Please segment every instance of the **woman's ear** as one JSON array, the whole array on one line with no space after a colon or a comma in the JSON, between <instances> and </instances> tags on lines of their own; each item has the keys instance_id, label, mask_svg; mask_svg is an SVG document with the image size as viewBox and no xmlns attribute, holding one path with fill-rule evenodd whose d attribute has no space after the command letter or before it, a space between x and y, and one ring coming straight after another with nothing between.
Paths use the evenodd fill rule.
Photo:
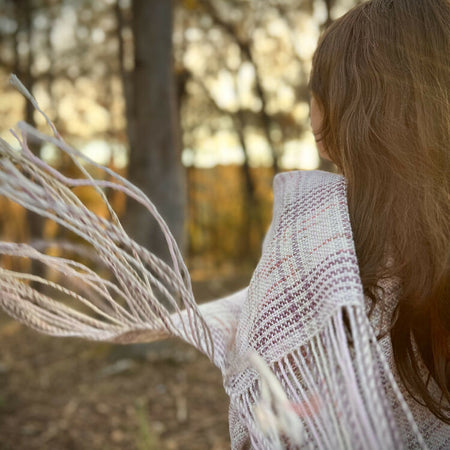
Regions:
<instances>
[{"instance_id":1,"label":"woman's ear","mask_svg":"<svg viewBox=\"0 0 450 450\"><path fill-rule=\"evenodd\" d=\"M311 95L310 110L310 118L312 131L315 139L318 151L320 156L325 159L331 161L325 149L320 131L322 127L323 121L323 114L320 108L319 104L314 95Z\"/></svg>"}]
</instances>

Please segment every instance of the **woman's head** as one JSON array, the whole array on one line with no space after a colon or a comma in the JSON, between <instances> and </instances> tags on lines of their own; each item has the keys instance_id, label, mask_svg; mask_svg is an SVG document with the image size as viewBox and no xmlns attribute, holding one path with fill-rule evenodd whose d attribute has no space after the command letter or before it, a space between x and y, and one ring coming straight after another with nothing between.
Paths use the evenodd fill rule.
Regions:
<instances>
[{"instance_id":1,"label":"woman's head","mask_svg":"<svg viewBox=\"0 0 450 450\"><path fill-rule=\"evenodd\" d=\"M382 277L395 276L402 280L402 290L391 335L397 365L406 385L412 388L434 413L449 421L449 411L444 411L438 401L430 397L425 384L413 374L418 373L417 347L422 359L449 402L450 284L450 7L449 0L372 0L356 7L332 24L322 36L313 59L310 86L317 118L314 131L324 153L335 163L348 180L349 209L363 284L366 293L375 301L383 301L383 296L377 294L377 283Z\"/></svg>"},{"instance_id":2,"label":"woman's head","mask_svg":"<svg viewBox=\"0 0 450 450\"><path fill-rule=\"evenodd\" d=\"M402 176L402 170L409 171L412 160L424 166L418 175L426 179L428 169L434 173L434 165L441 151L447 154L448 149L450 102L450 5L448 0L373 0L356 7L331 25L321 39L314 57L310 83L311 92L318 104L323 115L323 126L321 133L324 147L336 165L350 177L355 170L378 167L396 171L398 176ZM377 152L370 151L376 146Z\"/></svg>"}]
</instances>

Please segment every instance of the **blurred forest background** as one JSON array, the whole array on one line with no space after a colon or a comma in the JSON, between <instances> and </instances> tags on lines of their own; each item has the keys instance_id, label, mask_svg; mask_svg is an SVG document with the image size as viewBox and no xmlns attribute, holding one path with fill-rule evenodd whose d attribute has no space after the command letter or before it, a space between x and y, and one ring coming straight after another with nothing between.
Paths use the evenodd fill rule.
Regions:
<instances>
[{"instance_id":1,"label":"blurred forest background","mask_svg":"<svg viewBox=\"0 0 450 450\"><path fill-rule=\"evenodd\" d=\"M307 85L312 55L321 29L335 17L350 7L354 0L273 0L268 1L224 0L133 1L129 0L0 0L0 137L13 143L9 130L18 120L25 120L48 132L42 118L8 83L9 74L15 72L33 94L66 140L95 160L124 174L146 192L161 212L183 249L193 274L202 273L206 276L241 265L253 268L259 256L261 241L271 218L271 188L273 175L280 170L331 168L317 156L309 126L309 95ZM118 198L115 203L131 234L149 248L162 254L161 241L145 211L133 204L126 205ZM44 225L34 218L22 223L2 205L2 236L8 239L24 239L23 233L41 237ZM47 145L35 151L61 170L70 170L56 150ZM47 238L59 237L56 229L48 227L44 230Z\"/></svg>"},{"instance_id":2,"label":"blurred forest background","mask_svg":"<svg viewBox=\"0 0 450 450\"><path fill-rule=\"evenodd\" d=\"M356 0L0 0L0 137L17 146L8 130L22 119L49 133L43 120L8 82L10 73L15 73L32 93L66 140L94 160L126 176L143 190L157 206L183 250L194 284L194 290L200 300L223 295L246 284L260 256L261 242L271 220L273 175L283 170L334 170L330 163L319 158L310 129L308 80L312 56L321 30L359 1ZM192 356L185 347L170 348L166 357L152 359L159 372L130 358L131 350L111 361L104 347L73 341L63 347L55 340L39 337L28 331L16 332L18 325L7 322L2 329L3 353L0 357L0 383L8 388L0 392L0 427L7 448L227 448L226 401L219 376L200 355ZM0 236L1 240L67 239L66 232L0 198ZM146 212L117 193L109 198L131 235L160 256L167 257L161 240ZM56 149L46 145L32 150L69 176L73 169ZM80 189L79 195L96 213L105 213L96 198ZM203 420L185 412L189 400ZM197 388L179 387L194 380L199 383ZM193 393L209 392L203 402ZM98 398L99 394L115 398L113 403ZM144 381L155 388L142 393Z\"/></svg>"}]
</instances>

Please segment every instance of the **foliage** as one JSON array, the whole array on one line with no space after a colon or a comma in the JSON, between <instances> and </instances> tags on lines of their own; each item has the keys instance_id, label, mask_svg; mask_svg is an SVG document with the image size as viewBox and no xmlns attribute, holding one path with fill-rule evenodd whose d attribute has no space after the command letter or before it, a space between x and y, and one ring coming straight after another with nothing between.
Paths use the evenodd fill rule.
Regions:
<instances>
[{"instance_id":1,"label":"foliage","mask_svg":"<svg viewBox=\"0 0 450 450\"><path fill-rule=\"evenodd\" d=\"M209 259L208 265L216 267L222 262L240 258L245 250L253 262L258 254L261 238L270 216L270 173L252 167L273 167L275 171L288 165L287 145L299 146L300 140L309 135L307 83L311 57L321 26L355 0L276 0L260 2L243 0L174 0L173 56L177 90L177 99L182 128L183 163L188 166L196 166L202 175L215 164L235 164L228 175L220 168L212 169L199 188L188 185L190 252L197 260L200 255L222 254ZM38 127L44 126L7 85L7 77L11 71L19 75L64 136L79 148L94 140L106 145L95 147L93 156L120 170L126 167L128 156L126 87L134 68L131 0L104 0L93 2L85 0L0 0L3 14L0 18L0 134L5 139L8 129L21 119L36 120ZM52 150L44 147L41 152L49 161L52 157ZM217 196L205 199L198 189ZM228 232L220 232L219 219ZM216 186L203 186L207 179ZM65 161L54 161L61 169Z\"/></svg>"}]
</instances>

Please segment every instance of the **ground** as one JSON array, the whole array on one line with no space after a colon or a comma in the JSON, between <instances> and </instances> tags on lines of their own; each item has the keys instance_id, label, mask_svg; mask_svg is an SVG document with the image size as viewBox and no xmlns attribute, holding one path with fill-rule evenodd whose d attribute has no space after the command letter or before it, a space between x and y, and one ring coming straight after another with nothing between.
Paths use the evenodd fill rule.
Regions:
<instances>
[{"instance_id":1,"label":"ground","mask_svg":"<svg viewBox=\"0 0 450 450\"><path fill-rule=\"evenodd\" d=\"M0 356L0 424L1 448L5 450L68 449L72 450L137 449L226 449L230 447L227 420L228 398L223 390L221 374L207 359L189 346L176 340L153 344L144 351L138 346L115 346L68 338L54 338L38 334L1 315L0 320L1 351ZM194 291L199 301L222 296L248 284L248 274L239 277L194 283Z\"/></svg>"}]
</instances>

